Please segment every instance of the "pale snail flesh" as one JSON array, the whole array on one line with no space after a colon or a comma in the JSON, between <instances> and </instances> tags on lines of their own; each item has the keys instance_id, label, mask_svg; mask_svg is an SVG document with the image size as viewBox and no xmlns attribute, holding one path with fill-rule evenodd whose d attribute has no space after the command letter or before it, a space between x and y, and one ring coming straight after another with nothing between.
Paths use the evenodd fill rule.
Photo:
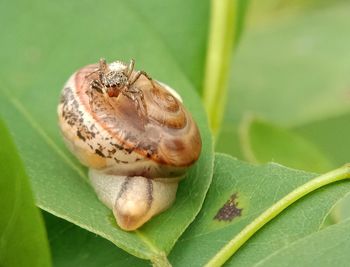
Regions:
<instances>
[{"instance_id":1,"label":"pale snail flesh","mask_svg":"<svg viewBox=\"0 0 350 267\"><path fill-rule=\"evenodd\" d=\"M184 176L186 171L198 159L201 149L201 138L198 128L191 115L184 107L180 96L170 87L151 78L144 72L138 72L133 69L134 61L129 64L119 61L108 64L103 60L96 64L86 66L74 73L69 79L63 88L58 109L59 124L64 138L71 152L79 159L81 163L89 168L89 176L90 182L100 200L112 210L118 225L125 230L134 230L140 227L153 216L165 210L171 206L175 199L178 183Z\"/></svg>"}]
</instances>

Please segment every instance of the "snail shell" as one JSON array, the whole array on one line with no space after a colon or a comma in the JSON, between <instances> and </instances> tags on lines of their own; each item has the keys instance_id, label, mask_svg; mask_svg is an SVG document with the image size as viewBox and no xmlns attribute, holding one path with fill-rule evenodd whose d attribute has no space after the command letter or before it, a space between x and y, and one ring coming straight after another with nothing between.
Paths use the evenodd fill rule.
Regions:
<instances>
[{"instance_id":1,"label":"snail shell","mask_svg":"<svg viewBox=\"0 0 350 267\"><path fill-rule=\"evenodd\" d=\"M186 171L198 158L201 150L201 140L198 128L191 115L184 107L178 94L167 85L150 79L143 75L138 78L132 86L142 91L145 105L147 109L147 118L140 116L137 106L131 99L121 93L114 97L107 97L101 91L91 88L91 81L98 78L98 74L94 74L99 65L95 64L86 66L79 70L70 77L63 89L58 107L59 124L64 138L70 150L79 159L81 163L89 168L89 176L91 184L101 201L112 210L118 224L123 230L134 230L141 226L153 216L170 207L175 198L178 182L183 178ZM125 66L118 61L107 65L110 67ZM131 76L137 73L133 70Z\"/></svg>"}]
</instances>

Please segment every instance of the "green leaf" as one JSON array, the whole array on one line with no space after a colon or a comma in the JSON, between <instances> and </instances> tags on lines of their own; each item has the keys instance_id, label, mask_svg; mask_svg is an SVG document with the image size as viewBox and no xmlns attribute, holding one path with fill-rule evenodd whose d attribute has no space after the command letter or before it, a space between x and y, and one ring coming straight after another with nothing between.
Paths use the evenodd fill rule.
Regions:
<instances>
[{"instance_id":1,"label":"green leaf","mask_svg":"<svg viewBox=\"0 0 350 267\"><path fill-rule=\"evenodd\" d=\"M183 44L182 49L189 53L196 50L198 44L203 40L203 36L194 36L192 41L184 40L188 33L182 37L176 23L170 23L166 33L160 34L166 27L155 29L149 20L161 17L164 21L169 15L174 21L183 10L184 0L179 4L174 4L174 9L160 10L161 1L153 1L151 6L158 6L158 11L149 9L150 2L139 2L137 7L126 1L102 1L97 4L93 1L76 2L68 1L58 3L39 0L30 3L18 0L1 9L0 23L4 24L13 17L18 17L17 21L5 28L2 34L3 48L0 56L3 61L10 63L1 67L0 112L8 124L30 177L39 207L59 217L63 218L111 241L121 248L138 257L152 260L163 259L199 211L211 181L213 160L212 143L205 114L192 82L174 56L174 50L180 51L179 47L175 49L167 46L171 39L181 39ZM130 233L119 230L115 223L111 211L98 201L95 194L87 182L86 171L67 150L59 133L57 122L56 108L61 88L72 72L82 66L96 61L101 57L105 57L109 60L136 58L136 69L145 69L153 77L167 83L178 90L183 97L185 105L192 113L198 123L202 135L203 147L200 159L194 167L189 171L187 179L180 183L176 203L171 209L156 217L138 231ZM188 22L187 31L192 32L206 19L207 3L203 3L206 7L200 7L201 12L194 16L191 11L184 13L180 19ZM196 55L196 61L191 57L185 64L193 64L198 68L202 68L200 59ZM153 13L143 15L143 8Z\"/></svg>"},{"instance_id":2,"label":"green leaf","mask_svg":"<svg viewBox=\"0 0 350 267\"><path fill-rule=\"evenodd\" d=\"M330 219L331 223L337 223L345 220L350 218L350 194L349 194L336 204L332 210L330 214Z\"/></svg>"},{"instance_id":3,"label":"green leaf","mask_svg":"<svg viewBox=\"0 0 350 267\"><path fill-rule=\"evenodd\" d=\"M294 16L281 16L272 21L270 16L266 16L270 23L260 24L253 26L247 27L236 54L231 72L230 88L228 97L231 101L227 108L225 122L238 123L247 111L252 111L275 123L284 126L296 125L349 110L349 93L348 86L350 82L350 63L348 59L350 55L349 45L350 41L349 29L350 25L350 3L345 1L322 9L310 10Z\"/></svg>"},{"instance_id":4,"label":"green leaf","mask_svg":"<svg viewBox=\"0 0 350 267\"><path fill-rule=\"evenodd\" d=\"M245 159L254 163L278 162L289 167L316 172L323 172L331 170L332 166L328 159L322 154L318 148L306 139L301 136L286 129L273 125L262 119L249 115L243 119L240 129L240 137L242 149Z\"/></svg>"},{"instance_id":5,"label":"green leaf","mask_svg":"<svg viewBox=\"0 0 350 267\"><path fill-rule=\"evenodd\" d=\"M350 65L346 58L350 57L348 46L350 39L348 34L349 22L349 3L340 1L333 1L319 8L305 8L306 0L301 4L295 1L268 0L270 1L252 1L249 10L249 18L244 34L234 58L234 65L231 70L228 98L230 101L227 106L222 128L217 143L217 150L226 153L243 158L238 146L237 131L238 125L246 112L252 112L282 126L294 126L311 122L329 117L349 110L348 99L348 90ZM320 3L320 1L306 1L313 3L310 7ZM322 133L315 133L320 135L315 139L321 139ZM301 6L302 12L298 11Z\"/></svg>"},{"instance_id":6,"label":"green leaf","mask_svg":"<svg viewBox=\"0 0 350 267\"><path fill-rule=\"evenodd\" d=\"M336 116L334 116L295 127L293 130L299 134L313 141L321 151L328 156L334 166L346 163L350 160L350 155L349 151L350 145L350 139L347 137L350 136L350 112ZM338 222L350 217L350 197L347 197L335 206L331 214L332 220Z\"/></svg>"},{"instance_id":7,"label":"green leaf","mask_svg":"<svg viewBox=\"0 0 350 267\"><path fill-rule=\"evenodd\" d=\"M273 163L255 166L236 160L229 156L222 154L216 154L213 181L201 212L177 243L169 257L174 266L202 266L215 256L228 242L239 235L247 234L244 229L264 212L293 190L303 185L309 181L313 181L315 174L292 169ZM251 266L289 244L305 237L318 231L332 206L350 190L350 182L344 181L328 185L315 191L299 200L290 206L251 237L244 246L239 249L229 261L229 266ZM231 213L232 221L219 220L215 219L218 213L225 203L230 205L226 205L226 212L220 214L229 216Z\"/></svg>"},{"instance_id":8,"label":"green leaf","mask_svg":"<svg viewBox=\"0 0 350 267\"><path fill-rule=\"evenodd\" d=\"M0 266L51 266L51 262L46 235L42 219L39 211L35 206L28 180L15 148L7 131L0 119L0 193L0 208L1 212L0 221Z\"/></svg>"},{"instance_id":9,"label":"green leaf","mask_svg":"<svg viewBox=\"0 0 350 267\"><path fill-rule=\"evenodd\" d=\"M187 1L171 1L149 0L144 3L137 0L124 1L140 18L142 22L147 23L147 30L157 35L160 42L164 43L174 62L197 90L200 93L202 89L204 67L207 44L207 33L209 24L210 0L202 1L195 0ZM156 52L152 55L157 57Z\"/></svg>"},{"instance_id":10,"label":"green leaf","mask_svg":"<svg viewBox=\"0 0 350 267\"><path fill-rule=\"evenodd\" d=\"M349 252L350 248L349 234L350 228L350 219L341 223L331 226L324 230L313 234L297 241L277 251L273 254L257 263L255 266L276 266L280 267L287 266L306 266L310 267L315 266L315 267L336 266L347 266L350 260L350 256Z\"/></svg>"},{"instance_id":11,"label":"green leaf","mask_svg":"<svg viewBox=\"0 0 350 267\"><path fill-rule=\"evenodd\" d=\"M53 265L61 267L76 266L96 267L94 266L150 266L147 261L138 259L118 248L112 243L73 224L45 212L43 212L52 254Z\"/></svg>"},{"instance_id":12,"label":"green leaf","mask_svg":"<svg viewBox=\"0 0 350 267\"><path fill-rule=\"evenodd\" d=\"M244 158L242 150L242 146L240 143L238 127L234 124L226 120L223 124L218 137L215 143L215 151L218 152L233 155L233 156L239 158L237 159L242 159Z\"/></svg>"},{"instance_id":13,"label":"green leaf","mask_svg":"<svg viewBox=\"0 0 350 267\"><path fill-rule=\"evenodd\" d=\"M348 138L350 135L350 113L344 113L344 114L329 117L311 122L294 127L293 130L304 137L312 141L323 153L328 155L334 166L344 164L350 160L350 155L349 151L350 145L350 139Z\"/></svg>"}]
</instances>

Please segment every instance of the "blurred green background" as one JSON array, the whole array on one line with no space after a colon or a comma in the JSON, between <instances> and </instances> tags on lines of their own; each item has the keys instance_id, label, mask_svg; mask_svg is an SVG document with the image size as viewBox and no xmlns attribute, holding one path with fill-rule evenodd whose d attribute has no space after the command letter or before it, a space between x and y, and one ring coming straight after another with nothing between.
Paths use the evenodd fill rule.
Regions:
<instances>
[{"instance_id":1,"label":"blurred green background","mask_svg":"<svg viewBox=\"0 0 350 267\"><path fill-rule=\"evenodd\" d=\"M324 172L350 161L350 2L343 0L251 0L248 5L244 26L239 42L233 49L226 109L220 133L216 141L216 150L256 164L272 161L291 167L319 173ZM210 8L209 1L108 1L47 1L41 0L25 1L0 1L0 23L2 27L0 59L2 63L0 67L1 90L6 91L23 102L40 124L46 125L47 135L60 141L57 129L55 113L59 90L66 79L74 70L103 56L110 60L117 59L127 60L132 57L137 59L136 67L146 69L156 77L187 90L196 90L199 96L202 91ZM77 262L93 265L103 262L135 263L135 258L116 248L107 241L45 212L45 216L54 264L72 266L77 263L67 261L67 255L78 255ZM330 223L349 218L350 197L338 205L333 212ZM72 239L86 246L87 250L71 251ZM103 248L104 255L95 262L91 260L96 247ZM64 238L59 238L57 233L63 234ZM145 265L140 259L137 264ZM30 140L25 140L30 148ZM12 112L5 110L3 114ZM195 112L200 113L195 106Z\"/></svg>"},{"instance_id":2,"label":"blurred green background","mask_svg":"<svg viewBox=\"0 0 350 267\"><path fill-rule=\"evenodd\" d=\"M216 150L230 154L241 159L256 163L274 161L294 168L323 173L350 161L350 7L350 1L303 0L289 1L269 0L259 1L250 1L243 35L232 59L233 63L230 76L228 100L223 124L216 145ZM334 209L330 220L335 222L348 218L350 211L350 196L338 204Z\"/></svg>"},{"instance_id":3,"label":"blurred green background","mask_svg":"<svg viewBox=\"0 0 350 267\"><path fill-rule=\"evenodd\" d=\"M247 16L245 30L238 47L233 56L233 65L231 70L228 101L224 121L217 145L217 150L231 154L240 158L245 158L239 138L239 129L242 124L243 118L249 114L263 119L273 126L283 127L295 135L299 135L313 145L335 166L348 162L350 124L346 123L350 106L350 3L346 1L318 1L314 0L282 1L264 0L266 1L251 1ZM270 159L279 162L278 158L273 157Z\"/></svg>"}]
</instances>

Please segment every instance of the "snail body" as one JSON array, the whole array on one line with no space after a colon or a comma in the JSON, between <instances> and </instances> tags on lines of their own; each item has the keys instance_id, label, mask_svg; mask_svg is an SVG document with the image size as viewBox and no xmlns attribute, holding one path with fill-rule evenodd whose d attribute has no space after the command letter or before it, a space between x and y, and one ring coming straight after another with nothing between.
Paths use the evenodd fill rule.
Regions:
<instances>
[{"instance_id":1,"label":"snail body","mask_svg":"<svg viewBox=\"0 0 350 267\"><path fill-rule=\"evenodd\" d=\"M64 87L58 107L59 124L64 138L69 148L82 164L88 167L90 182L100 200L112 210L118 224L123 230L135 230L146 222L153 216L167 209L174 202L178 183L184 176L188 168L198 159L201 148L201 140L198 128L192 117L184 107L178 94L170 87L154 80L142 71L135 71L133 61L128 65L120 61L108 64L102 59L99 64L88 65L79 70L71 76Z\"/></svg>"}]
</instances>

